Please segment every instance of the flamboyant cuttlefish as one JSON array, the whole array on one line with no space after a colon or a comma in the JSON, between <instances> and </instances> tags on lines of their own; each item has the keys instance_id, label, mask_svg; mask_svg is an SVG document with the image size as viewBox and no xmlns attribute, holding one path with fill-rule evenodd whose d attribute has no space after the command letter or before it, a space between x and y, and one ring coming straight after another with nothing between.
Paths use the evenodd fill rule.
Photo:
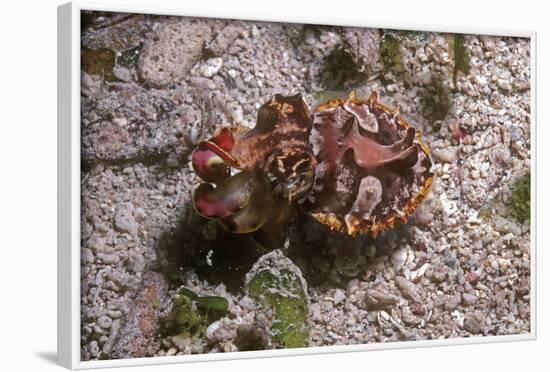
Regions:
<instances>
[{"instance_id":1,"label":"flamboyant cuttlefish","mask_svg":"<svg viewBox=\"0 0 550 372\"><path fill-rule=\"evenodd\" d=\"M396 222L406 223L407 218L424 198L431 185L433 178L428 148L421 142L419 133L400 116L397 110L393 110L378 102L378 95L374 93L366 100L357 99L352 92L346 100L331 100L320 105L311 114L300 94L289 96L275 95L259 108L256 126L252 129L241 126L228 126L218 129L210 139L200 142L192 155L192 163L196 173L204 182L197 187L193 196L194 207L198 214L209 219L217 219L229 230L238 233L254 232L266 224L277 223L284 217L283 206L293 202L323 225L350 235L369 233L375 238L380 231L392 228Z\"/></svg>"}]
</instances>

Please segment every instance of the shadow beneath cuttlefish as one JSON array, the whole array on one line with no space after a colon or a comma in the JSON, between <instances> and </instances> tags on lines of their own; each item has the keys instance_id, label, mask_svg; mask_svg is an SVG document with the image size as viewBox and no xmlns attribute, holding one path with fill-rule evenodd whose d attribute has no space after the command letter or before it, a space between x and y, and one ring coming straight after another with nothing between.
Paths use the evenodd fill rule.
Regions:
<instances>
[{"instance_id":1,"label":"shadow beneath cuttlefish","mask_svg":"<svg viewBox=\"0 0 550 372\"><path fill-rule=\"evenodd\" d=\"M230 293L242 293L246 275L261 256L275 249L281 249L294 264L299 267L309 286L341 287L351 279L364 277L370 263L380 257L390 255L399 240L410 239L411 232L407 225L401 225L389 231L380 233L376 240L367 235L353 237L337 232L331 231L325 226L317 222L307 214L299 212L290 220L284 228L275 230L262 229L253 233L237 234L227 231L215 221L208 221L198 216L191 208L184 218L180 220L175 228L162 234L159 240L158 249L161 265L161 269L174 284L182 285L191 270L201 279L213 285L224 284Z\"/></svg>"},{"instance_id":2,"label":"shadow beneath cuttlefish","mask_svg":"<svg viewBox=\"0 0 550 372\"><path fill-rule=\"evenodd\" d=\"M363 278L371 263L384 256L389 256L400 239L410 239L411 232L407 225L399 225L389 231L379 233L377 238L373 239L370 235L364 235L350 236L346 234L329 230L326 226L319 223L305 214L302 219L297 221L287 255L301 270L309 286L319 286L327 288L341 288L353 278Z\"/></svg>"},{"instance_id":3,"label":"shadow beneath cuttlefish","mask_svg":"<svg viewBox=\"0 0 550 372\"><path fill-rule=\"evenodd\" d=\"M194 272L200 280L205 280L213 285L224 284L229 292L237 293L242 291L246 274L261 255L265 253L263 245L258 239L258 234L236 234L226 231L215 221L209 221L197 215L190 207L185 216L178 222L176 227L161 234L157 247L157 251L159 258L160 268L171 282L178 285L183 284L190 271Z\"/></svg>"}]
</instances>

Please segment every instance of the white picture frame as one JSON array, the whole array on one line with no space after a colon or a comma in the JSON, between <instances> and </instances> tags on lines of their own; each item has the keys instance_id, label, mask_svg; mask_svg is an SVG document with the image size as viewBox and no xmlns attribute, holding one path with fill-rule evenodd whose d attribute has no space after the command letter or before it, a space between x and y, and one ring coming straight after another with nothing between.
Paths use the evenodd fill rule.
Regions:
<instances>
[{"instance_id":1,"label":"white picture frame","mask_svg":"<svg viewBox=\"0 0 550 372\"><path fill-rule=\"evenodd\" d=\"M412 348L485 343L523 341L536 339L537 320L536 307L536 236L535 221L537 201L536 179L537 151L536 133L537 129L536 103L537 95L536 32L524 31L460 28L441 26L430 26L398 23L394 24L365 19L354 21L331 19L317 19L303 14L283 18L267 14L241 15L237 10L233 15L226 12L204 12L183 8L168 9L152 6L135 6L81 2L76 1L59 6L58 11L58 361L64 368L81 369L179 363L279 356L286 356ZM80 167L80 12L84 10L89 10L183 16L305 23L397 29L412 29L421 31L454 32L522 37L530 38L532 51L531 68L531 121L531 152L532 156L531 209L531 330L530 334L421 341L404 341L396 343L314 347L307 348L162 357L118 360L80 361Z\"/></svg>"}]
</instances>

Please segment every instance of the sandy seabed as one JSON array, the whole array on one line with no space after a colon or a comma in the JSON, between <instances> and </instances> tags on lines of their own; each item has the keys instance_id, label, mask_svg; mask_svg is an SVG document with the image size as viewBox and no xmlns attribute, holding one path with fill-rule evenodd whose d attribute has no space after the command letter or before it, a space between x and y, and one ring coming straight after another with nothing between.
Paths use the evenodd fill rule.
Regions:
<instances>
[{"instance_id":1,"label":"sandy seabed","mask_svg":"<svg viewBox=\"0 0 550 372\"><path fill-rule=\"evenodd\" d=\"M352 89L365 98L376 90L383 104L400 109L401 115L422 132L422 138L431 150L436 177L429 196L405 225L380 235L376 240L361 238L352 243L311 220L299 221L284 252L307 282L308 346L316 346L530 333L530 222L514 212L518 182L530 175L530 40L519 38L465 35L467 71L456 71L456 38L446 34L198 19L84 12L82 38L82 206L81 351L83 360L233 351L273 347L268 331L258 329L258 307L242 288L246 274L262 253L248 237L230 237L194 215L190 194L199 182L190 165L190 154L197 142L224 124L254 125L258 108L274 94L301 94L311 107L331 96L344 96ZM160 332L161 319L169 313L177 291L181 284L200 295L216 295L228 299L229 311L201 332L173 335Z\"/></svg>"}]
</instances>

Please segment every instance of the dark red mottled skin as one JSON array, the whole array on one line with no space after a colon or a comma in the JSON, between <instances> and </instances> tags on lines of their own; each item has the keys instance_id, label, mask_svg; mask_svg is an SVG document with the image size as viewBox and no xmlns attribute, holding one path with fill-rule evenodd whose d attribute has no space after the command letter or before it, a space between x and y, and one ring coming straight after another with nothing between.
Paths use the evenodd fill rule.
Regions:
<instances>
[{"instance_id":1,"label":"dark red mottled skin","mask_svg":"<svg viewBox=\"0 0 550 372\"><path fill-rule=\"evenodd\" d=\"M358 100L353 94L345 100L332 100L318 107L313 114L314 125L310 139L318 162L315 183L311 196L305 206L319 221L328 225L333 229L346 232L351 235L370 231L375 236L381 230L392 227L396 221L404 221L423 197L432 180L431 163L427 150L420 140L415 129L401 119L397 111L392 110L377 102L377 95L373 94L368 100Z\"/></svg>"},{"instance_id":2,"label":"dark red mottled skin","mask_svg":"<svg viewBox=\"0 0 550 372\"><path fill-rule=\"evenodd\" d=\"M192 163L197 175L207 182L216 183L217 187L207 184L199 185L194 194L194 204L196 212L207 218L220 219L224 226L235 232L248 232L252 227L251 218L257 214L260 207L265 208L269 203L263 198L257 197L257 190L264 190L271 200L286 199L282 203L296 200L309 191L312 186L316 161L312 153L308 140L312 125L311 113L300 95L285 97L277 94L259 108L256 126L252 129L237 126L220 128L210 139L199 143L192 156ZM245 180L242 175L228 176L229 166L240 170L253 178ZM263 214L269 214L269 210L262 210ZM235 182L235 177L240 177L239 182Z\"/></svg>"},{"instance_id":3,"label":"dark red mottled skin","mask_svg":"<svg viewBox=\"0 0 550 372\"><path fill-rule=\"evenodd\" d=\"M193 154L193 168L204 181L218 185L202 184L195 190L194 205L197 212L207 218L218 219L233 232L247 232L260 227L271 218L268 209L283 202L291 203L296 201L317 220L333 229L353 234L370 232L374 237L381 230L393 227L396 221L403 222L425 195L432 182L431 163L427 149L419 139L419 134L394 111L377 102L377 95L373 94L368 100L358 100L353 93L345 100L333 100L319 106L312 115L300 95L288 96L275 95L259 108L256 126L252 129L237 126L220 128L209 140L201 142ZM242 170L237 175L229 176L230 167Z\"/></svg>"}]
</instances>

